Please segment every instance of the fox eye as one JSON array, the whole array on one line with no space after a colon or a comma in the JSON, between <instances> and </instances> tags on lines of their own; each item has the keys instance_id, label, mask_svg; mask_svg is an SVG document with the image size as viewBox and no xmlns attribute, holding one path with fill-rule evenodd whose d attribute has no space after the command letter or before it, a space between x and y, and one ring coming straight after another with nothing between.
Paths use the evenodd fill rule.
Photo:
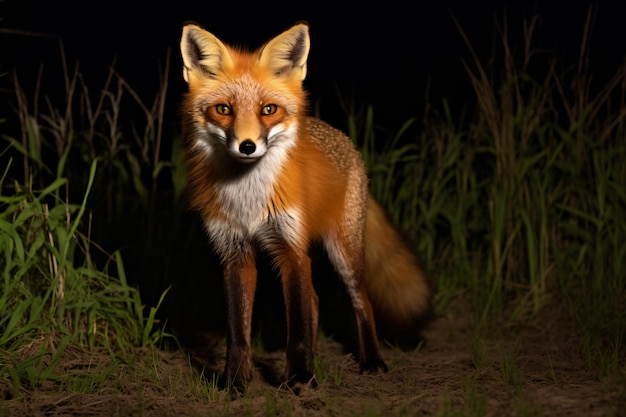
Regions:
<instances>
[{"instance_id":1,"label":"fox eye","mask_svg":"<svg viewBox=\"0 0 626 417\"><path fill-rule=\"evenodd\" d=\"M217 104L215 107L215 109L218 114L225 115L230 115L232 114L232 110L231 107L225 104Z\"/></svg>"},{"instance_id":2,"label":"fox eye","mask_svg":"<svg viewBox=\"0 0 626 417\"><path fill-rule=\"evenodd\" d=\"M268 105L264 105L261 109L261 115L269 115L275 113L277 110L277 105L273 104L266 104Z\"/></svg>"}]
</instances>

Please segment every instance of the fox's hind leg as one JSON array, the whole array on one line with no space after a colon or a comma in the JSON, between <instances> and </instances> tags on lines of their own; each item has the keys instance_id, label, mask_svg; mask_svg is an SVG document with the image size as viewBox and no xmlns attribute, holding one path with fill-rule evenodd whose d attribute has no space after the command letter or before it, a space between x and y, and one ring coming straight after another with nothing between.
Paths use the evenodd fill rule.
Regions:
<instances>
[{"instance_id":1,"label":"fox's hind leg","mask_svg":"<svg viewBox=\"0 0 626 417\"><path fill-rule=\"evenodd\" d=\"M324 244L329 258L346 287L354 310L357 326L359 342L359 363L361 372L366 371L389 370L382 357L377 336L373 311L364 283L364 249L362 241L356 242L352 239L348 239L338 233L327 235ZM352 245L345 244L350 241Z\"/></svg>"}]
</instances>

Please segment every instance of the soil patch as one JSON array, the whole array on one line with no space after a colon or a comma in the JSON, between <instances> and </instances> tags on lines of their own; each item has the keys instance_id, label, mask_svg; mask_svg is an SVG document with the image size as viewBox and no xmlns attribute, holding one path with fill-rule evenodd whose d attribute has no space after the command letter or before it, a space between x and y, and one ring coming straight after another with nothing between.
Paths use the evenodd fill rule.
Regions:
<instances>
[{"instance_id":1,"label":"soil patch","mask_svg":"<svg viewBox=\"0 0 626 417\"><path fill-rule=\"evenodd\" d=\"M317 348L317 358L324 372L318 376L319 388L304 387L297 396L276 382L284 367L284 352L280 350L257 354L255 358L257 374L245 396L233 399L226 393L198 383L198 372L192 364L203 363L207 379L222 370L224 355L223 343L208 344L203 352L164 351L139 351L132 362L113 366L109 354L96 355L66 348L56 368L59 372L88 373L112 371L92 393L78 394L69 387L50 382L15 395L11 387L1 387L0 416L196 416L231 415L354 416L369 415L392 416L478 415L491 416L541 415L552 416L625 416L626 392L625 385L599 379L589 368L578 350L579 342L575 334L557 315L548 312L524 325L495 332L502 333L476 338L466 308L458 308L449 314L434 321L424 332L426 343L418 349L409 351L384 346L384 354L390 369L388 373L359 374L358 366L342 344L330 338L320 338Z\"/></svg>"}]
</instances>

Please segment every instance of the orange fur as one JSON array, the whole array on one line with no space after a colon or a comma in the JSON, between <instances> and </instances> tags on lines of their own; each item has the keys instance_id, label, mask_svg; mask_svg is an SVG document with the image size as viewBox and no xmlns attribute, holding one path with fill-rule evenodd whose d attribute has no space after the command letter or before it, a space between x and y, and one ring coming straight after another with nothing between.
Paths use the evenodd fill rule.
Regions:
<instances>
[{"instance_id":1,"label":"orange fur","mask_svg":"<svg viewBox=\"0 0 626 417\"><path fill-rule=\"evenodd\" d=\"M290 206L307 207L303 214L307 236L316 237L330 228L332 222L339 218L342 210L342 202L345 192L345 185L336 169L325 162L325 158L319 149L312 144L304 132L300 137L297 152L293 152L291 156L286 162L282 172L276 183L273 200L282 201L286 209Z\"/></svg>"}]
</instances>

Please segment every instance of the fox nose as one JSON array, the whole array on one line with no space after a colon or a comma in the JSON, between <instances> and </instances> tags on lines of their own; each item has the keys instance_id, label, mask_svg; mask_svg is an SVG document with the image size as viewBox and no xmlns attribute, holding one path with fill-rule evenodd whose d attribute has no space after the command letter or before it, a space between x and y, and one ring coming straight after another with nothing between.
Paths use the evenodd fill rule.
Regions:
<instances>
[{"instance_id":1,"label":"fox nose","mask_svg":"<svg viewBox=\"0 0 626 417\"><path fill-rule=\"evenodd\" d=\"M253 154L256 149L256 146L254 142L250 139L246 139L240 144L239 149L240 153L247 155Z\"/></svg>"}]
</instances>

